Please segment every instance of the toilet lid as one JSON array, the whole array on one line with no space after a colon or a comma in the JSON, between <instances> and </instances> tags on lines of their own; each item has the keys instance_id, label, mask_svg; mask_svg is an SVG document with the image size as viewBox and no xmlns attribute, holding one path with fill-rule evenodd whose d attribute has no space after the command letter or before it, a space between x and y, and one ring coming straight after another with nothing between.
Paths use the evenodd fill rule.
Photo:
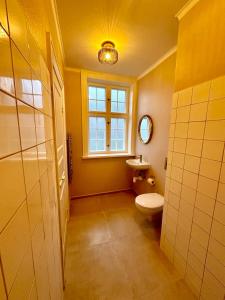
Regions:
<instances>
[{"instance_id":1,"label":"toilet lid","mask_svg":"<svg viewBox=\"0 0 225 300\"><path fill-rule=\"evenodd\" d=\"M157 193L145 193L147 194L142 194L136 197L135 202L141 206L149 208L155 208L162 207L164 204L164 197Z\"/></svg>"}]
</instances>

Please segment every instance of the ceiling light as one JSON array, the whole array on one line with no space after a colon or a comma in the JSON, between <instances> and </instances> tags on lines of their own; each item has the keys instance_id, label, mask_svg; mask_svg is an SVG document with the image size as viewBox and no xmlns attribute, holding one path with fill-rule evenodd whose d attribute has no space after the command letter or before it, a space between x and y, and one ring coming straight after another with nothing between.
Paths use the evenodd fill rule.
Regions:
<instances>
[{"instance_id":1,"label":"ceiling light","mask_svg":"<svg viewBox=\"0 0 225 300\"><path fill-rule=\"evenodd\" d=\"M112 65L116 63L118 60L118 53L116 49L115 50L115 45L113 42L109 41L104 41L101 46L102 48L99 50L98 55L99 62L103 64L108 64Z\"/></svg>"}]
</instances>

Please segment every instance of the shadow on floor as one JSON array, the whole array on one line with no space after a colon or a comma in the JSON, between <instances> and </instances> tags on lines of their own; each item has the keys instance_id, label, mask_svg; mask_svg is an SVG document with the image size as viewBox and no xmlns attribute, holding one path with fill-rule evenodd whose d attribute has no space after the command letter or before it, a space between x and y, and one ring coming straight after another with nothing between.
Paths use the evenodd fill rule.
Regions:
<instances>
[{"instance_id":1,"label":"shadow on floor","mask_svg":"<svg viewBox=\"0 0 225 300\"><path fill-rule=\"evenodd\" d=\"M66 300L115 300L174 299L190 300L195 298L186 286L174 269L160 250L159 244L161 224L160 219L150 222L137 211L134 204L134 196L132 192L122 192L73 200L71 203L71 217L68 227L65 275L66 280L65 297Z\"/></svg>"}]
</instances>

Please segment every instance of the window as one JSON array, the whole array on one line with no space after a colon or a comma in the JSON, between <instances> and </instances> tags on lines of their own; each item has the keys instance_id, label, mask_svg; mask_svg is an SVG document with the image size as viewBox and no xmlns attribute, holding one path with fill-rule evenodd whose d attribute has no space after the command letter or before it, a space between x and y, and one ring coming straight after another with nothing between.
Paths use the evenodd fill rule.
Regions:
<instances>
[{"instance_id":1,"label":"window","mask_svg":"<svg viewBox=\"0 0 225 300\"><path fill-rule=\"evenodd\" d=\"M128 138L129 116L129 89L122 87L112 87L107 85L103 86L96 84L89 84L87 96L88 96L88 115L87 113L88 121L88 154L99 154L122 153L128 152Z\"/></svg>"}]
</instances>

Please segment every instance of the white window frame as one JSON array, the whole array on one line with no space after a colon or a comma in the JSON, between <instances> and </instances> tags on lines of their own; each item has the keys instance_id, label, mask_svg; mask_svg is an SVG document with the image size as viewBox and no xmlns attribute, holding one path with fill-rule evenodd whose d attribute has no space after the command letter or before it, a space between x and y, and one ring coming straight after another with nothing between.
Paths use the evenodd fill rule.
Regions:
<instances>
[{"instance_id":1,"label":"white window frame","mask_svg":"<svg viewBox=\"0 0 225 300\"><path fill-rule=\"evenodd\" d=\"M83 159L90 158L115 157L131 156L134 155L135 140L136 126L136 114L137 92L137 85L136 80L132 78L108 74L99 73L82 70L81 73L82 106L82 124L83 146ZM114 116L117 118L126 118L126 130L125 151L112 151L106 148L106 151L98 152L89 152L89 123L88 125L89 116L102 116L106 117L106 121L108 121ZM107 107L106 112L95 112L97 111L89 112L88 86L97 86L106 88L106 104ZM112 102L107 100L112 96L108 94L113 88L118 89L122 89L126 90L127 94L127 99L126 103L127 107L126 113L111 112L110 106ZM109 140L106 140L106 145L110 143L110 133L109 131L111 127L106 124L106 128L107 132L106 137Z\"/></svg>"}]
</instances>

